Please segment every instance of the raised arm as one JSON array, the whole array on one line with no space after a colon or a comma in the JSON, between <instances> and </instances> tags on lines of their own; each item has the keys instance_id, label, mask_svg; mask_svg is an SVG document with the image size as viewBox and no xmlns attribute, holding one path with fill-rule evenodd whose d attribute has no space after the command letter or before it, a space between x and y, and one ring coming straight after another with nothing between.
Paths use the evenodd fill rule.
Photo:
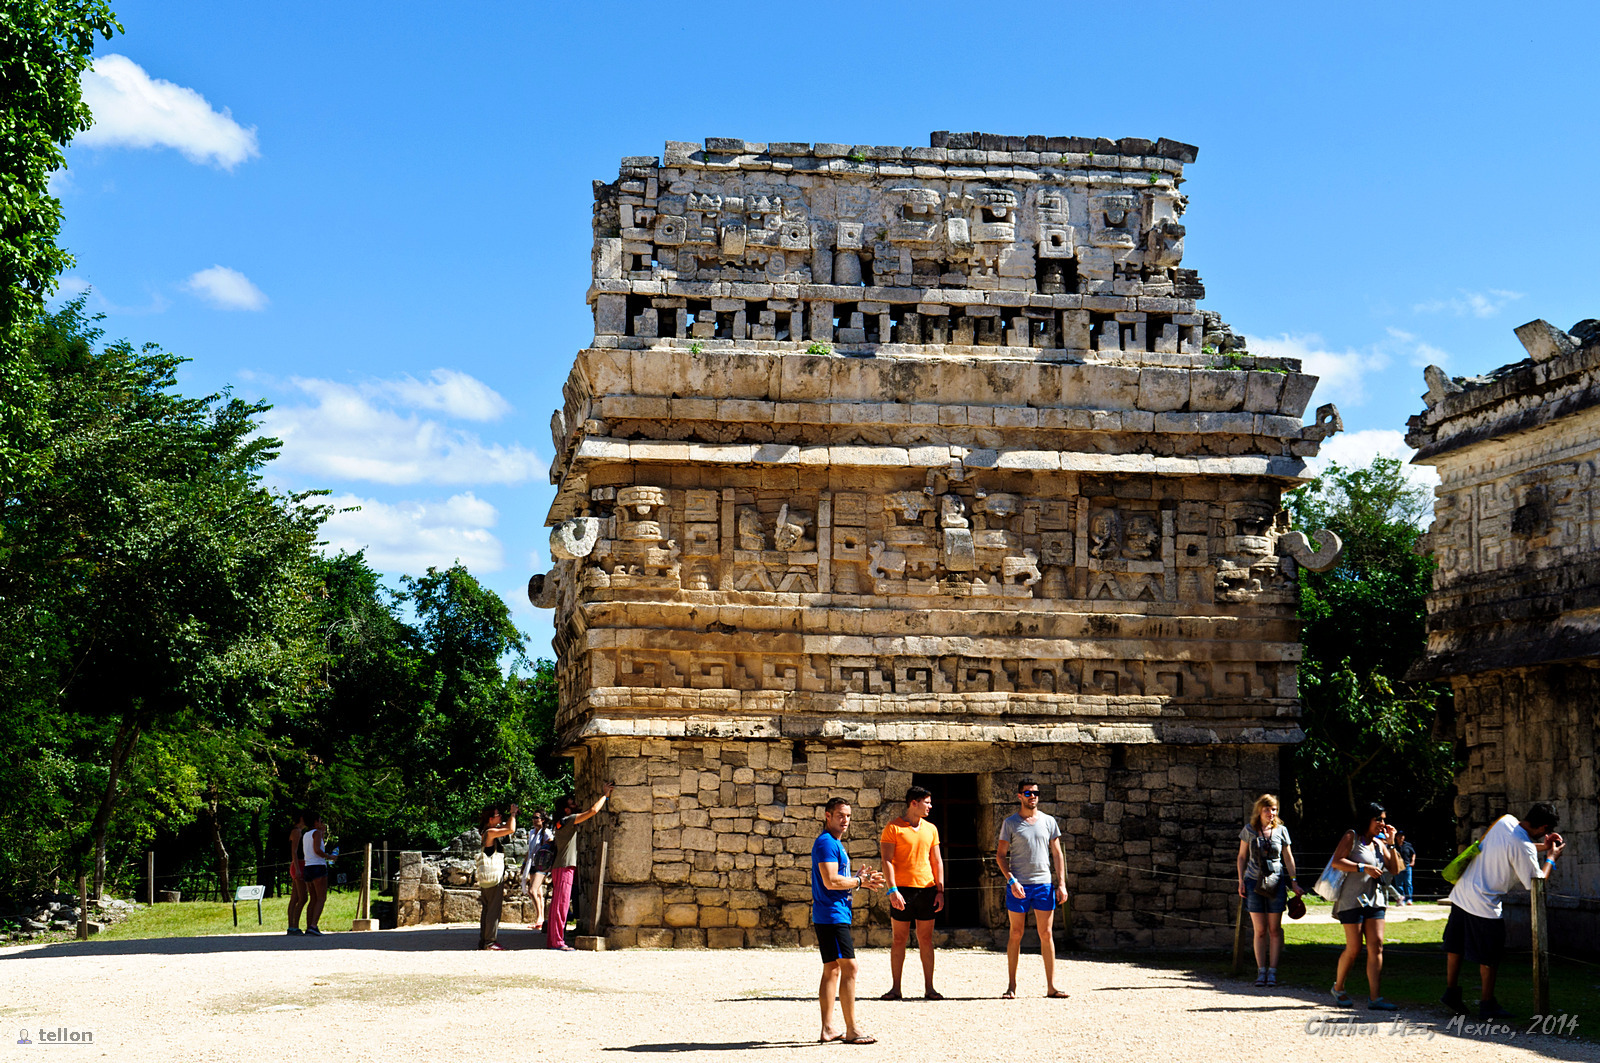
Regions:
<instances>
[{"instance_id":1,"label":"raised arm","mask_svg":"<svg viewBox=\"0 0 1600 1063\"><path fill-rule=\"evenodd\" d=\"M602 810L614 788L614 783L608 782L604 784L602 795L586 811L576 814L571 821L575 824L582 823L592 818Z\"/></svg>"}]
</instances>

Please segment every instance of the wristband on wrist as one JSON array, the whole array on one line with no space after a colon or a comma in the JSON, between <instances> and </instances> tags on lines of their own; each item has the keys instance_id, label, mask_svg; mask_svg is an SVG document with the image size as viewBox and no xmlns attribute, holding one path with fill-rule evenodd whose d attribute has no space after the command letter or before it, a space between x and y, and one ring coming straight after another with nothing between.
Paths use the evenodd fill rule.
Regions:
<instances>
[{"instance_id":1,"label":"wristband on wrist","mask_svg":"<svg viewBox=\"0 0 1600 1063\"><path fill-rule=\"evenodd\" d=\"M897 886L889 886L885 891L886 895L892 895L900 890Z\"/></svg>"},{"instance_id":2,"label":"wristband on wrist","mask_svg":"<svg viewBox=\"0 0 1600 1063\"><path fill-rule=\"evenodd\" d=\"M1008 885L1017 884L1019 880L1013 875L1008 878L1007 883Z\"/></svg>"}]
</instances>

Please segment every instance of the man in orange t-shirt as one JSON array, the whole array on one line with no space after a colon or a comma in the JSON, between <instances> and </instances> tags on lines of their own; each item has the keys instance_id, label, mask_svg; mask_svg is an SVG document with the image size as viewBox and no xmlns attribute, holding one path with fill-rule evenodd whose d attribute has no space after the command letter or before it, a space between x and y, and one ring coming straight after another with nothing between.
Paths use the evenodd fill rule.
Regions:
<instances>
[{"instance_id":1,"label":"man in orange t-shirt","mask_svg":"<svg viewBox=\"0 0 1600 1063\"><path fill-rule=\"evenodd\" d=\"M901 978L910 932L914 922L925 983L925 998L932 1000L943 999L933 985L934 958L933 941L934 914L944 907L944 874L937 827L927 819L932 809L932 793L919 785L907 790L905 814L892 820L882 831L880 844L893 932L891 952L892 988L881 997L886 1000L902 999Z\"/></svg>"}]
</instances>

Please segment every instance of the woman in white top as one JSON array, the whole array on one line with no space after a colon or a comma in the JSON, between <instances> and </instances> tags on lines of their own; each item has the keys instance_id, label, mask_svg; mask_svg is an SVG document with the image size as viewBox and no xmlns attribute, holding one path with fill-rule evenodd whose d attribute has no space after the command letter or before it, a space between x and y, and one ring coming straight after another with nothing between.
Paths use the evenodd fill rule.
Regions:
<instances>
[{"instance_id":1,"label":"woman in white top","mask_svg":"<svg viewBox=\"0 0 1600 1063\"><path fill-rule=\"evenodd\" d=\"M301 838L304 854L304 876L308 892L305 935L322 936L319 926L320 915L325 905L328 882L329 866L335 857L324 851L323 843L326 838L326 827L318 812L308 811L304 818L308 826L303 832Z\"/></svg>"},{"instance_id":2,"label":"woman in white top","mask_svg":"<svg viewBox=\"0 0 1600 1063\"><path fill-rule=\"evenodd\" d=\"M530 924L535 931L542 931L544 919L544 888L554 857L553 833L546 825L544 812L536 811L531 814L532 823L528 835L528 848L521 876L525 893L533 902L533 912Z\"/></svg>"},{"instance_id":3,"label":"woman in white top","mask_svg":"<svg viewBox=\"0 0 1600 1063\"><path fill-rule=\"evenodd\" d=\"M1358 828L1348 831L1338 844L1331 862L1333 868L1348 873L1334 903L1334 915L1344 926L1346 945L1338 960L1332 995L1337 1003L1347 1005L1353 1003L1344 988L1346 978L1360 953L1363 934L1366 940L1369 1010L1394 1011L1396 1006L1382 998L1381 991L1382 951L1386 909L1381 875L1398 871L1402 865L1398 852L1393 847L1394 829L1388 825L1385 809L1372 802L1358 813Z\"/></svg>"}]
</instances>

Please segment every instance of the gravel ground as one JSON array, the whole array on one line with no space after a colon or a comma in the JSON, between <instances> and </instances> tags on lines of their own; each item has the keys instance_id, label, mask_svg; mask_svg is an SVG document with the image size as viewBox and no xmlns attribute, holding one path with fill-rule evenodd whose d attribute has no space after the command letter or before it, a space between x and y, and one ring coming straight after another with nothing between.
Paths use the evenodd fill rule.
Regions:
<instances>
[{"instance_id":1,"label":"gravel ground","mask_svg":"<svg viewBox=\"0 0 1600 1063\"><path fill-rule=\"evenodd\" d=\"M874 998L888 986L888 952L862 949L861 1027L881 1039L876 1047L819 1046L816 989L821 964L813 950L557 952L531 948L536 935L510 927L502 931L503 954L474 951L476 927L330 935L321 941L272 935L94 942L0 949L0 1044L19 1054L43 1047L11 1047L20 1029L91 1031L94 1045L70 1048L68 1055L119 1061L269 1061L300 1058L395 1062L414 1058L617 1060L639 1054L670 1053L690 1058L778 1060L835 1057L905 1063L982 1058L1213 1063L1251 1059L1349 1059L1379 1051L1382 1059L1518 1060L1540 1058L1600 1061L1600 1045L1526 1034L1526 1023L1480 1035L1450 1033L1439 1010L1420 1010L1371 1024L1372 1012L1334 1009L1324 998L1300 991L1258 991L1247 984L1078 955L1058 963L1058 981L1072 999L1047 1002L1038 955L1022 956L1019 1000L997 999L1005 984L1005 956L985 951L944 951L938 957L938 985L948 1000L887 1003ZM1582 1016L1587 1033L1600 1026L1600 1016Z\"/></svg>"}]
</instances>

